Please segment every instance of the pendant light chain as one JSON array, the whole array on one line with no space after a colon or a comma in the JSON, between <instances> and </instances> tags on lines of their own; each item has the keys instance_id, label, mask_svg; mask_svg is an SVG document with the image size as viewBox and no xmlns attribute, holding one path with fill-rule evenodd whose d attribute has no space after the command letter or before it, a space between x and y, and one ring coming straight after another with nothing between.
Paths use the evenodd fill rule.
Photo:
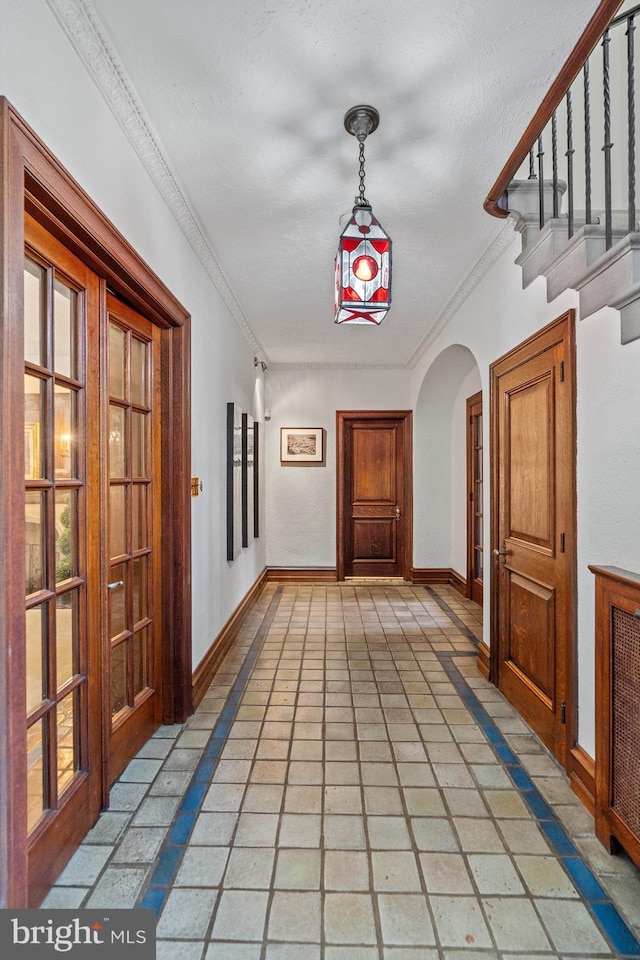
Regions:
<instances>
[{"instance_id":1,"label":"pendant light chain","mask_svg":"<svg viewBox=\"0 0 640 960\"><path fill-rule=\"evenodd\" d=\"M359 150L359 180L360 178L359 195L355 199L356 206L369 206L368 202L365 196L365 156L364 137L361 138L359 138L360 145Z\"/></svg>"}]
</instances>

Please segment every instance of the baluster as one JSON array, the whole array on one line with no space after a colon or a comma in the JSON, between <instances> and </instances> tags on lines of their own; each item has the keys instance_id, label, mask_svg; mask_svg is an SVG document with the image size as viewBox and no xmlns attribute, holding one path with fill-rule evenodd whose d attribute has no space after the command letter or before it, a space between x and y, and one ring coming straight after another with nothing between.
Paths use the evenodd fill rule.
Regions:
<instances>
[{"instance_id":1,"label":"baluster","mask_svg":"<svg viewBox=\"0 0 640 960\"><path fill-rule=\"evenodd\" d=\"M534 162L534 151L532 147L529 152L529 175L528 179L533 180L531 179L536 179L536 176Z\"/></svg>"},{"instance_id":2,"label":"baluster","mask_svg":"<svg viewBox=\"0 0 640 960\"><path fill-rule=\"evenodd\" d=\"M585 152L585 223L591 223L591 134L590 109L590 88L589 59L584 64L583 72L584 84L584 130Z\"/></svg>"},{"instance_id":3,"label":"baluster","mask_svg":"<svg viewBox=\"0 0 640 960\"><path fill-rule=\"evenodd\" d=\"M559 213L558 204L558 165L557 142L557 116L555 110L552 115L552 172L553 194L553 218L558 218Z\"/></svg>"},{"instance_id":4,"label":"baluster","mask_svg":"<svg viewBox=\"0 0 640 960\"><path fill-rule=\"evenodd\" d=\"M635 93L634 40L635 24L634 15L628 17L627 35L628 112L628 229L629 233L635 232L636 223L635 146Z\"/></svg>"},{"instance_id":5,"label":"baluster","mask_svg":"<svg viewBox=\"0 0 640 960\"><path fill-rule=\"evenodd\" d=\"M572 100L571 89L566 93L567 121L567 149L566 153L567 161L568 222L568 237L572 238L574 230L574 195L573 172L573 156L574 152L573 143L573 129Z\"/></svg>"},{"instance_id":6,"label":"baluster","mask_svg":"<svg viewBox=\"0 0 640 960\"><path fill-rule=\"evenodd\" d=\"M544 153L542 135L538 136L538 154L537 152L538 162L539 192L539 217L540 229L542 229L545 223L544 196L544 178L543 161Z\"/></svg>"},{"instance_id":7,"label":"baluster","mask_svg":"<svg viewBox=\"0 0 640 960\"><path fill-rule=\"evenodd\" d=\"M604 113L604 144L602 149L604 153L605 205L605 232L606 250L610 249L612 244L611 173L611 150L613 145L611 141L611 110L609 48L610 40L609 29L604 33L602 42L603 52L603 91Z\"/></svg>"}]
</instances>

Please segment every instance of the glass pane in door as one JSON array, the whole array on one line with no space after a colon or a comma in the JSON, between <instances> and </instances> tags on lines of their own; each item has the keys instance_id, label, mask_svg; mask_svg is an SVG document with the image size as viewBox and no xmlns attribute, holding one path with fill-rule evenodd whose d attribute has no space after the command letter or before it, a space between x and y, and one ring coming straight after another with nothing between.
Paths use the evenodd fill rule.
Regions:
<instances>
[{"instance_id":1,"label":"glass pane in door","mask_svg":"<svg viewBox=\"0 0 640 960\"><path fill-rule=\"evenodd\" d=\"M45 573L45 497L43 491L29 490L25 494L25 594L29 595L43 589Z\"/></svg>"},{"instance_id":2,"label":"glass pane in door","mask_svg":"<svg viewBox=\"0 0 640 960\"><path fill-rule=\"evenodd\" d=\"M76 306L76 292L72 290L57 278L54 282L54 371L58 374L75 379L77 374L76 363L76 347L77 337L75 328L77 311Z\"/></svg>"},{"instance_id":3,"label":"glass pane in door","mask_svg":"<svg viewBox=\"0 0 640 960\"><path fill-rule=\"evenodd\" d=\"M46 391L46 381L39 377L27 374L24 378L24 435L25 479L30 480L43 478L43 444L45 440L43 416Z\"/></svg>"},{"instance_id":4,"label":"glass pane in door","mask_svg":"<svg viewBox=\"0 0 640 960\"><path fill-rule=\"evenodd\" d=\"M45 808L44 757L44 720L38 720L29 727L27 735L27 811L28 829L30 833L41 819Z\"/></svg>"},{"instance_id":5,"label":"glass pane in door","mask_svg":"<svg viewBox=\"0 0 640 960\"><path fill-rule=\"evenodd\" d=\"M131 340L131 400L133 404L140 406L147 406L147 401L148 362L147 357L148 347L147 343L133 336Z\"/></svg>"},{"instance_id":6,"label":"glass pane in door","mask_svg":"<svg viewBox=\"0 0 640 960\"><path fill-rule=\"evenodd\" d=\"M45 340L46 269L25 256L24 281L24 340L25 360L37 365L42 365Z\"/></svg>"}]
</instances>

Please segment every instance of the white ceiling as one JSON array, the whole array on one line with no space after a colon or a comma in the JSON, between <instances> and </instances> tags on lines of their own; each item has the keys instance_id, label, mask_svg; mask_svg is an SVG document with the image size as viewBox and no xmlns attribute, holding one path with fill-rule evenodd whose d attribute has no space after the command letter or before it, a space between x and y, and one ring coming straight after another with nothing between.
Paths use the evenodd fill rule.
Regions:
<instances>
[{"instance_id":1,"label":"white ceiling","mask_svg":"<svg viewBox=\"0 0 640 960\"><path fill-rule=\"evenodd\" d=\"M598 4L596 0L473 0L456 4L445 0L64 0L48 0L68 28L70 7L90 18L150 129L184 209L178 213L192 239L200 228L199 251L258 354L269 363L348 365L405 365L414 362L435 324L442 324L503 224L483 212L483 199ZM393 304L381 327L346 327L333 324L334 260L342 214L351 210L358 185L358 142L343 129L343 113L356 103L370 103L380 111L380 127L366 141L367 197L394 244Z\"/></svg>"}]
</instances>

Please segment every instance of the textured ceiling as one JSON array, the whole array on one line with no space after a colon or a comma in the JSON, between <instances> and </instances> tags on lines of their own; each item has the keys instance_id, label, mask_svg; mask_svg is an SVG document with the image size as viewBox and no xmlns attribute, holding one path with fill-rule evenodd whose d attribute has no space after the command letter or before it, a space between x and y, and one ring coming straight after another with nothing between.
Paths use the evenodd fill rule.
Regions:
<instances>
[{"instance_id":1,"label":"textured ceiling","mask_svg":"<svg viewBox=\"0 0 640 960\"><path fill-rule=\"evenodd\" d=\"M91 19L146 119L193 221L204 234L206 254L249 339L269 363L403 365L413 362L435 325L443 322L478 272L477 265L504 225L482 211L486 194L598 4L596 0L489 0L453 4L436 0L134 0L48 0L63 21L74 6ZM343 113L356 103L371 103L380 111L380 127L366 141L368 200L394 242L393 304L381 327L345 327L333 325L333 264L342 215L351 209L358 186L357 141L343 130Z\"/></svg>"}]
</instances>

